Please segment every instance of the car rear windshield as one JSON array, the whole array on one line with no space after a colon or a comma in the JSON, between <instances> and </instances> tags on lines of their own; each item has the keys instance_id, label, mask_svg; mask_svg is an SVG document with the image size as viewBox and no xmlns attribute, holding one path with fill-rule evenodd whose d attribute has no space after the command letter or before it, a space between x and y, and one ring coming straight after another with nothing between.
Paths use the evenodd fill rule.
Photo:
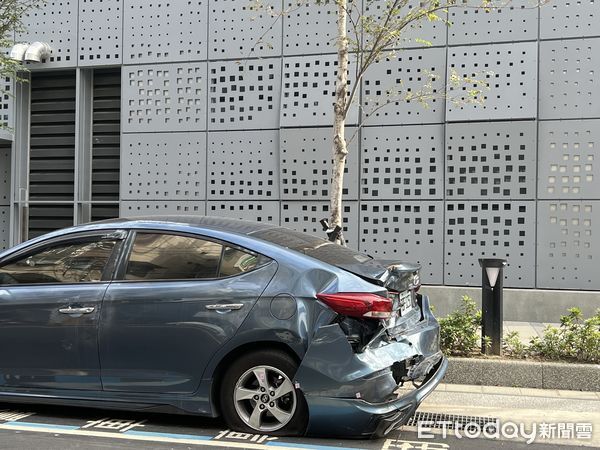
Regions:
<instances>
[{"instance_id":1,"label":"car rear windshield","mask_svg":"<svg viewBox=\"0 0 600 450\"><path fill-rule=\"evenodd\" d=\"M336 265L363 263L372 259L371 257L367 255L343 246L339 245L318 237L284 228L272 228L261 230L251 233L252 236L305 254L309 256L329 264Z\"/></svg>"}]
</instances>

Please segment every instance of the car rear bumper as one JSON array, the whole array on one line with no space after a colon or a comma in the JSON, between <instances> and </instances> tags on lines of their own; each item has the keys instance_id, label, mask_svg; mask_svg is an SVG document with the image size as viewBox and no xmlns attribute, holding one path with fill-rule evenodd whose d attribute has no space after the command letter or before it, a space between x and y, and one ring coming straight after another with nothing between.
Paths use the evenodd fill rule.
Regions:
<instances>
[{"instance_id":1,"label":"car rear bumper","mask_svg":"<svg viewBox=\"0 0 600 450\"><path fill-rule=\"evenodd\" d=\"M432 369L426 381L418 388L396 400L382 403L370 403L359 399L316 397L307 398L310 414L309 427L306 434L313 435L320 435L369 438L383 437L409 420L423 400L435 389L446 373L448 363L447 358L443 357Z\"/></svg>"},{"instance_id":2,"label":"car rear bumper","mask_svg":"<svg viewBox=\"0 0 600 450\"><path fill-rule=\"evenodd\" d=\"M309 408L308 434L315 435L370 437L382 436L408 421L424 398L433 391L446 372L447 362L439 349L439 325L430 311L428 298L422 295L420 302L423 316L419 322L402 332L374 342L360 352L353 351L346 336L337 323L321 327L316 333L295 377L295 381L304 394ZM421 386L410 391L398 388L402 379L410 386L412 380L419 380Z\"/></svg>"}]
</instances>

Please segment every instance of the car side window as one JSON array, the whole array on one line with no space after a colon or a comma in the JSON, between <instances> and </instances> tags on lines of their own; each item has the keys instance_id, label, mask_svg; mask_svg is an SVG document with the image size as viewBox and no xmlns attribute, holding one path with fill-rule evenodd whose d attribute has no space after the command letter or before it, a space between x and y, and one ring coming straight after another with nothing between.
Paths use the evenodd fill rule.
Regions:
<instances>
[{"instance_id":1,"label":"car side window","mask_svg":"<svg viewBox=\"0 0 600 450\"><path fill-rule=\"evenodd\" d=\"M224 249L220 269L220 277L226 277L248 272L265 263L268 262L268 258L264 257L261 255L254 254L235 248L226 246Z\"/></svg>"},{"instance_id":2,"label":"car side window","mask_svg":"<svg viewBox=\"0 0 600 450\"><path fill-rule=\"evenodd\" d=\"M111 240L103 240L99 241L73 242L54 245L15 261L11 262L0 267L0 285L22 284L73 283L96 282L101 281L103 273L115 247L117 241Z\"/></svg>"},{"instance_id":3,"label":"car side window","mask_svg":"<svg viewBox=\"0 0 600 450\"><path fill-rule=\"evenodd\" d=\"M222 250L222 245L214 242L197 238L171 234L137 232L127 265L125 277L126 280L161 280L217 278Z\"/></svg>"}]
</instances>

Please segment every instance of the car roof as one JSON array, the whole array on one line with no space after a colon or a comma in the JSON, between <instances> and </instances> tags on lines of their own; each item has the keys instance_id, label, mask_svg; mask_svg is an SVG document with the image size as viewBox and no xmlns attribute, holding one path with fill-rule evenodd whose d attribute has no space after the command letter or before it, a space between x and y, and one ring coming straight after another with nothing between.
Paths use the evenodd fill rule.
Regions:
<instances>
[{"instance_id":1,"label":"car roof","mask_svg":"<svg viewBox=\"0 0 600 450\"><path fill-rule=\"evenodd\" d=\"M195 226L245 235L249 235L255 232L279 227L275 225L229 218L194 215L157 215L155 216L138 216L132 217L111 219L95 222L93 224L104 224L122 227L131 228L135 227L138 223L174 223L191 226Z\"/></svg>"}]
</instances>

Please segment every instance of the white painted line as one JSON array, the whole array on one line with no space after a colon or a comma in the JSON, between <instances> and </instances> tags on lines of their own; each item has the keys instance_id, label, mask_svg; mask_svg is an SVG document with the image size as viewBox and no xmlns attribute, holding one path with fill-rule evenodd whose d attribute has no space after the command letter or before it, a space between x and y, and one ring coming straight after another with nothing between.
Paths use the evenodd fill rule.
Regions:
<instances>
[{"instance_id":1,"label":"white painted line","mask_svg":"<svg viewBox=\"0 0 600 450\"><path fill-rule=\"evenodd\" d=\"M24 431L30 432L93 437L110 438L114 439L138 441L193 445L199 446L222 447L262 450L273 450L273 446L266 445L248 442L238 442L211 440L190 439L167 437L161 436L157 433L151 436L147 435L122 433L106 432L78 429L73 429L75 430L55 428L51 425L40 424L40 426L30 426L4 423L6 424L0 424L0 430ZM304 450L305 447L286 447L277 445L277 450Z\"/></svg>"}]
</instances>

